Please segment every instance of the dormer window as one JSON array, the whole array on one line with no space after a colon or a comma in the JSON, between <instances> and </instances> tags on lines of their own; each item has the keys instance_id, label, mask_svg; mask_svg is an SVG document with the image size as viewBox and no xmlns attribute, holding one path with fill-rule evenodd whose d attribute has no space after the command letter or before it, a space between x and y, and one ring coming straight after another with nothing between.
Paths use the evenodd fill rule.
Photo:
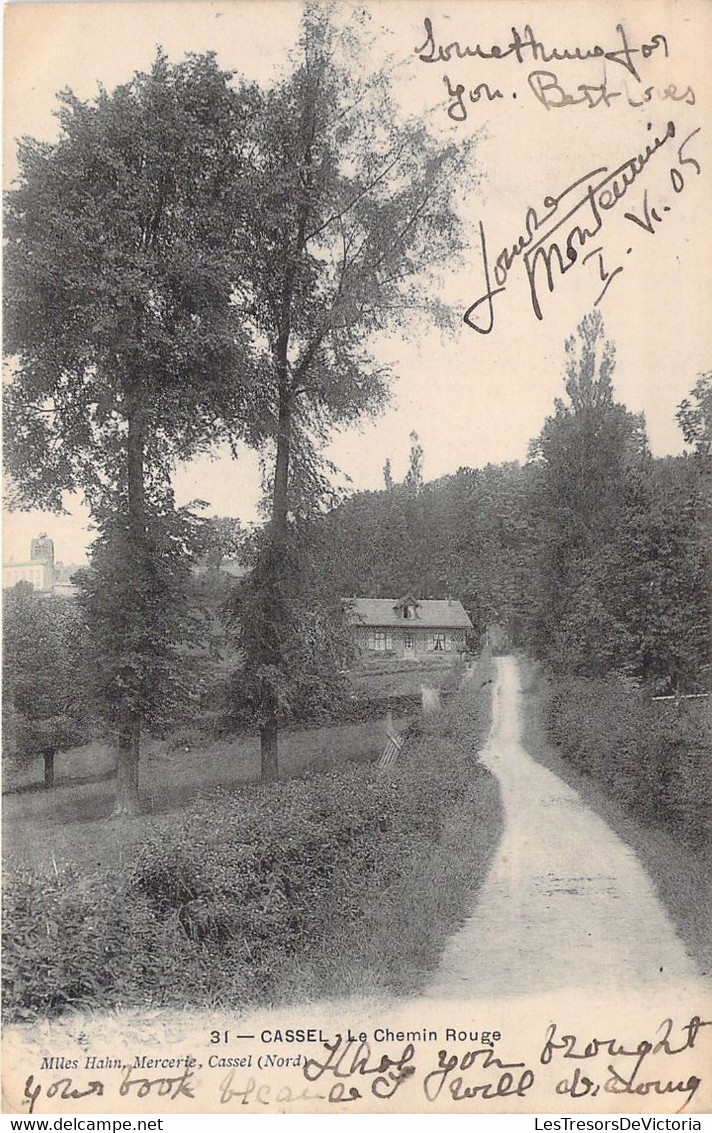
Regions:
<instances>
[{"instance_id":1,"label":"dormer window","mask_svg":"<svg viewBox=\"0 0 712 1133\"><path fill-rule=\"evenodd\" d=\"M405 620L412 620L418 618L418 608L420 604L411 594L407 594L396 603L393 608L397 616L401 617Z\"/></svg>"}]
</instances>

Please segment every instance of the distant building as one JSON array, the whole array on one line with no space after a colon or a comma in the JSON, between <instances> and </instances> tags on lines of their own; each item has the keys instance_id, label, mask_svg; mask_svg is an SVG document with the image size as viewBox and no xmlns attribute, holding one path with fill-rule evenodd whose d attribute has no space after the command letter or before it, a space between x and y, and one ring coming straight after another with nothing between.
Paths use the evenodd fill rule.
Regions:
<instances>
[{"instance_id":1,"label":"distant building","mask_svg":"<svg viewBox=\"0 0 712 1133\"><path fill-rule=\"evenodd\" d=\"M18 583L23 581L31 584L36 591L47 593L51 592L55 582L54 559L54 542L43 533L31 540L31 553L29 562L3 564L3 589L13 588Z\"/></svg>"},{"instance_id":2,"label":"distant building","mask_svg":"<svg viewBox=\"0 0 712 1133\"><path fill-rule=\"evenodd\" d=\"M31 540L31 555L30 557L32 562L41 562L54 567L54 542L44 532Z\"/></svg>"},{"instance_id":3,"label":"distant building","mask_svg":"<svg viewBox=\"0 0 712 1133\"><path fill-rule=\"evenodd\" d=\"M460 602L452 599L442 600L419 600L409 594L399 599L356 598L345 600L355 641L362 652L370 658L386 657L402 659L445 658L465 650L466 633L474 627Z\"/></svg>"},{"instance_id":4,"label":"distant building","mask_svg":"<svg viewBox=\"0 0 712 1133\"><path fill-rule=\"evenodd\" d=\"M51 592L54 584L53 569L49 564L40 562L23 563L3 565L3 589L11 589L20 582L29 582L36 591Z\"/></svg>"},{"instance_id":5,"label":"distant building","mask_svg":"<svg viewBox=\"0 0 712 1133\"><path fill-rule=\"evenodd\" d=\"M77 588L69 582L71 577L79 567L75 565L65 566L61 563L55 564L54 542L43 532L31 540L30 549L30 560L25 562L3 564L3 589L12 589L20 582L28 582L37 593L66 597L73 597L77 592Z\"/></svg>"}]
</instances>

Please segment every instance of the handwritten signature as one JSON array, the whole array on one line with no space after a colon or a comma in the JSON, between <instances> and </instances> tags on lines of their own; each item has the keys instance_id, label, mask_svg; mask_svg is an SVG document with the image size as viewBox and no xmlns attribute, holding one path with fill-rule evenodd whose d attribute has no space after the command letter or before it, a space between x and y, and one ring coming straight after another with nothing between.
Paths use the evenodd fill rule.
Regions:
<instances>
[{"instance_id":1,"label":"handwritten signature","mask_svg":"<svg viewBox=\"0 0 712 1133\"><path fill-rule=\"evenodd\" d=\"M578 105L591 109L602 105L607 107L612 105L613 100L624 97L630 106L640 108L647 104L655 97L661 100L669 100L691 106L696 104L695 92L690 85L679 91L675 84L669 84L660 90L652 86L646 87L639 98L633 96L624 81L622 90L612 88L605 78L599 83L582 83L577 85L575 94L564 88L556 73L546 70L531 71L527 78L528 85L538 102L548 110L565 108Z\"/></svg>"},{"instance_id":2,"label":"handwritten signature","mask_svg":"<svg viewBox=\"0 0 712 1133\"><path fill-rule=\"evenodd\" d=\"M583 251L602 230L608 215L626 195L644 171L653 156L677 136L674 121L668 121L665 131L646 145L642 151L628 158L612 170L607 165L600 165L577 178L557 196L547 195L543 201L543 211L528 206L525 215L524 230L515 241L500 251L492 263L489 257L484 224L479 221L479 236L484 275L485 289L466 310L463 321L479 334L488 334L493 330L495 321L494 299L506 290L511 270L520 259L524 264L533 311L540 321L543 317L539 293L539 284L542 273L550 294L554 292L557 281L576 265L597 256L602 288L594 303L598 306L614 278L624 269L621 264L611 271L606 267L603 246ZM699 126L678 144L676 162L670 166L670 183L675 193L681 192L685 185L685 175L692 170L699 175L701 171L700 163L687 152L688 144L701 131ZM664 218L655 208L650 207L645 193L642 218L632 211L624 213L625 218L653 235Z\"/></svg>"},{"instance_id":3,"label":"handwritten signature","mask_svg":"<svg viewBox=\"0 0 712 1133\"><path fill-rule=\"evenodd\" d=\"M683 90L671 83L662 88L649 86L635 96L630 91L626 82L622 82L622 89L614 89L605 78L599 83L579 83L573 92L564 88L555 72L543 70L529 72L527 83L537 101L546 111L569 108L575 106L591 109L614 106L614 100L624 98L628 105L635 108L641 108L655 101L681 102L685 105L693 106L697 103L694 89L688 84ZM449 100L446 111L449 118L458 123L465 122L469 116L469 106L504 99L505 95L500 87L492 87L484 81L468 91L463 83L453 84L448 75L444 75L443 80Z\"/></svg>"}]
</instances>

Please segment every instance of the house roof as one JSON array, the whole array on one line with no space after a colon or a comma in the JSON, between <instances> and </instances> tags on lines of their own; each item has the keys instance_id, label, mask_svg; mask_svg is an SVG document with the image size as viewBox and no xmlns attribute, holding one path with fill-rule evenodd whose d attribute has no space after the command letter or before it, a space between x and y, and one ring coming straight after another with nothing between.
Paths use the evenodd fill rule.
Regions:
<instances>
[{"instance_id":1,"label":"house roof","mask_svg":"<svg viewBox=\"0 0 712 1133\"><path fill-rule=\"evenodd\" d=\"M431 628L456 628L473 629L472 624L461 603L455 600L420 600L416 607L416 616L412 619L404 619L400 599L353 598L344 600L348 604L350 620L355 624L392 627L403 626L415 627L419 625Z\"/></svg>"}]
</instances>

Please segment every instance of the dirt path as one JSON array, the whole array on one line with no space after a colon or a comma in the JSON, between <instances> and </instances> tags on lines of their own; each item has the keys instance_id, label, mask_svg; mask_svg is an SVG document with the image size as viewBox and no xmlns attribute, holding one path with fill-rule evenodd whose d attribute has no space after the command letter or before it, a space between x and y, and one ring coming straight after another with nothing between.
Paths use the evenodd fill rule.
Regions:
<instances>
[{"instance_id":1,"label":"dirt path","mask_svg":"<svg viewBox=\"0 0 712 1133\"><path fill-rule=\"evenodd\" d=\"M559 778L532 760L521 745L519 675L514 657L497 658L497 678L493 694L493 725L482 759L499 780L505 815L503 838L472 917L450 942L428 995L438 998L519 995L565 987L600 989L649 987L651 991L700 979L633 851Z\"/></svg>"},{"instance_id":2,"label":"dirt path","mask_svg":"<svg viewBox=\"0 0 712 1133\"><path fill-rule=\"evenodd\" d=\"M535 1068L533 1087L527 1095L476 1093L484 1083L495 1084L498 1071L486 1078L481 1060L468 1066L472 1101L453 1101L444 1087L431 1111L496 1113L675 1113L683 1100L680 1093L595 1094L610 1075L608 1044L583 1066L596 1084L591 1098L560 1093L561 1080L574 1069L557 1059L545 1066L538 1057L550 1022L559 1021L562 1033L622 1040L632 1051L640 1041L660 1038L661 1020L674 1019L674 1041L683 1047L686 1023L696 1015L709 1019L709 997L633 853L554 775L533 761L520 745L518 672L512 658L497 661L492 732L482 757L499 779L505 810L505 831L473 916L449 944L434 983L422 995L394 1001L360 994L357 988L352 997L245 1012L238 1003L202 1010L123 1010L65 1014L61 1019L4 1027L5 1112L27 1113L25 1084L30 1073L46 1087L51 1080L37 1072L44 1058L61 1054L83 1066L87 1053L122 1057L128 1067L138 1055L198 1059L193 1087L200 1112L324 1112L326 1092L333 1086L338 1103L344 1101L345 1066L377 1066L384 1055L395 1059L414 1035L416 1072L396 1095L390 1112L424 1114L424 1083L444 1049L462 1059L476 1040L451 1038L448 1028L468 1036L472 1026L501 1032L497 1055L512 1064ZM326 1060L322 1039L293 1047L262 1035L290 1027L322 1029L332 1042L335 1033L367 1036L367 1054L351 1036L342 1068L305 1090L304 1071L290 1056L303 1053ZM708 1047L699 1045L674 1056L652 1054L640 1081L703 1082L686 1113L709 1111ZM119 1093L123 1071L108 1071L106 1096L79 1096L64 1103L62 1113L169 1112L155 1095L146 1101ZM368 1083L387 1080L354 1068L350 1082L359 1091L353 1112L381 1112L391 1104L372 1093ZM250 1067L229 1069L220 1056L251 1056ZM42 1095L37 1112L56 1114L56 1102ZM231 1033L230 1045L212 1045L215 1031ZM617 1068L631 1074L625 1058ZM237 1042L238 1032L255 1038Z\"/></svg>"}]
</instances>

